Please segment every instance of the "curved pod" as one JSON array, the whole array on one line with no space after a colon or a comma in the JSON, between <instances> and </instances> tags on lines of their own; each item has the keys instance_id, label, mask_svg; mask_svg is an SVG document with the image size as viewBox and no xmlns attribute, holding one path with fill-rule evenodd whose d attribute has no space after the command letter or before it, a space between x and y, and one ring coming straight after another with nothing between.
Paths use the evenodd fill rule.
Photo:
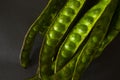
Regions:
<instances>
[{"instance_id":1,"label":"curved pod","mask_svg":"<svg viewBox=\"0 0 120 80\"><path fill-rule=\"evenodd\" d=\"M68 35L67 37L60 48L56 59L55 70L56 72L60 70L73 56L77 50L78 48L90 32L93 27L98 20L101 16L104 11L110 2L112 0L100 0L97 5L96 5L89 10L79 21L73 29Z\"/></svg>"},{"instance_id":2,"label":"curved pod","mask_svg":"<svg viewBox=\"0 0 120 80\"><path fill-rule=\"evenodd\" d=\"M49 0L48 4L47 5L40 15L30 27L26 34L24 38L23 44L21 49L20 58L20 63L22 67L26 68L29 64L30 60L29 58L30 52L32 48L34 41L35 38L38 33L40 32L41 35L44 36L50 25L55 18L58 13L64 5L68 0L62 0L64 1L60 0Z\"/></svg>"},{"instance_id":3,"label":"curved pod","mask_svg":"<svg viewBox=\"0 0 120 80\"><path fill-rule=\"evenodd\" d=\"M97 21L93 29L87 42L83 48L82 51L78 52L79 55L77 59L73 75L72 80L79 80L82 74L86 69L92 61L93 60L94 60L95 55L97 50L98 50L100 45L103 41L107 32L109 28L112 17L116 8L116 3L117 5L118 0L114 0L114 1L112 0L108 6L105 10L104 12L98 21L98 23Z\"/></svg>"},{"instance_id":4,"label":"curved pod","mask_svg":"<svg viewBox=\"0 0 120 80\"><path fill-rule=\"evenodd\" d=\"M52 67L53 62L52 59L56 54L55 51L58 44L59 43L66 32L72 21L73 21L80 10L85 2L85 0L69 0L59 13L55 21L53 21L55 22L51 24L51 28L50 28L45 36L42 48L40 54L40 69L37 69L41 71L40 72L41 77L45 78L46 77L53 74L54 73L54 69Z\"/></svg>"}]
</instances>

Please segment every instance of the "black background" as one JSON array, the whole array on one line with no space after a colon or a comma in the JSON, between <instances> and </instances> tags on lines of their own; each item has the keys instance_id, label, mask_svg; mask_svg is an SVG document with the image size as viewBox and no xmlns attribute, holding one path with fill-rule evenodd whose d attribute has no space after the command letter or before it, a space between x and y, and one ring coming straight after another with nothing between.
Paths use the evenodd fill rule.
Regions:
<instances>
[{"instance_id":1,"label":"black background","mask_svg":"<svg viewBox=\"0 0 120 80\"><path fill-rule=\"evenodd\" d=\"M32 76L35 73L37 65L33 65L27 69L23 69L19 64L19 56L20 50L24 36L29 27L32 23L37 17L41 12L45 6L48 0L3 0L5 1L0 1L0 80L23 80L27 78ZM90 66L86 71L83 76L81 80L120 80L120 52L119 48L120 44L120 33L117 38L108 46L100 57L90 65ZM38 37L36 40L36 43L34 48L33 51L35 55L38 54L39 48L41 45L41 35L39 39ZM37 59L35 59L34 60L37 64Z\"/></svg>"}]
</instances>

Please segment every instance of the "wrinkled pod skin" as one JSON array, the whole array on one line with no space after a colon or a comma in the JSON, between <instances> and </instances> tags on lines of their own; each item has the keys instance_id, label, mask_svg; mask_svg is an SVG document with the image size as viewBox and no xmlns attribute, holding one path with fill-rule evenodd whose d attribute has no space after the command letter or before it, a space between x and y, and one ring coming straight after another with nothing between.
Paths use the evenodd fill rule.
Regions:
<instances>
[{"instance_id":1,"label":"wrinkled pod skin","mask_svg":"<svg viewBox=\"0 0 120 80\"><path fill-rule=\"evenodd\" d=\"M44 39L41 50L40 49L39 62L38 69L35 76L29 79L30 80L80 80L80 78L83 73L92 61L93 60L99 56L107 45L113 40L120 31L120 14L119 16L120 10L120 6L116 4L118 3L120 4L120 1L116 0L99 0L97 4L96 4L91 8L77 21L73 27L65 37L64 36L69 28L69 27L74 20L82 9L80 8L84 7L85 2L87 2L87 0L67 0L63 3L59 0L49 0L49 2L47 6L42 13L29 29L25 37L21 51L20 60L21 58L21 64L23 67L27 67L29 62L29 54L35 37L38 32L41 32L41 35L43 35ZM114 25L114 28L110 28L112 24L113 27ZM55 12L51 10L56 10ZM63 42L62 38L64 38ZM116 5L117 7L117 9L116 10ZM61 43L61 44L58 43L62 42ZM45 20L47 19L48 21Z\"/></svg>"}]
</instances>

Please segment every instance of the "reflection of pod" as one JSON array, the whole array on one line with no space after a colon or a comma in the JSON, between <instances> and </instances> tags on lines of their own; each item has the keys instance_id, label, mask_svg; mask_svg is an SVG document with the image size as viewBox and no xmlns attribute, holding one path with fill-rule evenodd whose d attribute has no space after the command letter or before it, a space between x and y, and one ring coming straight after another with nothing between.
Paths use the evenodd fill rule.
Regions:
<instances>
[{"instance_id":1,"label":"reflection of pod","mask_svg":"<svg viewBox=\"0 0 120 80\"><path fill-rule=\"evenodd\" d=\"M100 0L97 4L88 11L85 13L85 14L74 27L70 33L68 35L63 43L60 48L56 59L55 70L56 72L60 70L73 56L77 50L78 48L84 40L88 35L94 26L95 24L101 16L104 11L110 2L110 0Z\"/></svg>"},{"instance_id":2,"label":"reflection of pod","mask_svg":"<svg viewBox=\"0 0 120 80\"><path fill-rule=\"evenodd\" d=\"M50 25L55 18L58 13L67 1L67 0L62 1L60 0L49 0L49 1L47 5L40 15L31 26L27 32L27 34L25 36L21 51L20 60L21 66L23 67L27 67L29 63L29 58L30 52L32 48L34 41L35 38L39 31L41 35L44 36Z\"/></svg>"},{"instance_id":3,"label":"reflection of pod","mask_svg":"<svg viewBox=\"0 0 120 80\"><path fill-rule=\"evenodd\" d=\"M53 22L55 23L52 23L50 28L45 36L42 47L40 54L40 69L37 70L40 70L41 79L42 77L43 79L46 78L54 73L54 68L53 70L54 66L52 69L53 60L52 59L56 54L56 49L59 43L62 39L68 29L68 28L75 18L79 12L85 2L85 0L69 0L66 4L61 10L58 14L55 21Z\"/></svg>"}]
</instances>

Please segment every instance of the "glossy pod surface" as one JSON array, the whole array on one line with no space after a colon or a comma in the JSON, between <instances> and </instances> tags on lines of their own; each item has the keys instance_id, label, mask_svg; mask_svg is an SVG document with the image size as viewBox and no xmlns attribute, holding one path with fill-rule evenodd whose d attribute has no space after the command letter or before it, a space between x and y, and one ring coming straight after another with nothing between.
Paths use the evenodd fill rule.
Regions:
<instances>
[{"instance_id":1,"label":"glossy pod surface","mask_svg":"<svg viewBox=\"0 0 120 80\"><path fill-rule=\"evenodd\" d=\"M74 73L75 64L77 60L78 54L74 56L63 68L53 75L49 77L51 78L48 79L53 80L71 80L72 79L73 71Z\"/></svg>"},{"instance_id":2,"label":"glossy pod surface","mask_svg":"<svg viewBox=\"0 0 120 80\"><path fill-rule=\"evenodd\" d=\"M98 51L96 53L95 58L99 57L101 55L103 51L110 42L112 42L113 39L117 37L116 36L120 33L120 1L118 1L118 5L114 14L111 22L110 25L109 29L103 41L100 45Z\"/></svg>"},{"instance_id":3,"label":"glossy pod surface","mask_svg":"<svg viewBox=\"0 0 120 80\"><path fill-rule=\"evenodd\" d=\"M54 74L55 75L50 76L49 80L71 80L72 78L72 77L74 70L77 58L79 54L76 54L63 68ZM82 50L83 47L87 41L86 39L81 45L79 48L79 51Z\"/></svg>"},{"instance_id":4,"label":"glossy pod surface","mask_svg":"<svg viewBox=\"0 0 120 80\"><path fill-rule=\"evenodd\" d=\"M52 22L56 16L63 6L67 1L68 0L61 1L63 0L49 0L48 4L47 5L43 11L40 15L30 27L29 30L28 30L26 35L25 36L21 50L20 58L20 62L22 67L27 67L29 63L30 58L29 60L29 58L30 52L32 48L34 41L35 38L39 31L42 36L45 35L45 34L49 27Z\"/></svg>"},{"instance_id":5,"label":"glossy pod surface","mask_svg":"<svg viewBox=\"0 0 120 80\"><path fill-rule=\"evenodd\" d=\"M81 48L79 48L79 53L76 54L73 58L72 60L69 61L60 71L58 71L55 75L53 75L51 80L61 80L62 79L62 80L76 80L76 79L74 79L74 78L72 79L72 75L73 75L74 69L75 68L76 59L77 59L77 57L79 54L82 48L82 47ZM99 21L98 20L95 26L96 29L93 30L92 34L94 34L94 36L91 36L93 39L92 41L94 40L95 41L94 39L94 36L96 36L96 35L100 35L101 32L106 32L106 31L108 27L105 27L106 25L109 25L110 22L110 19L109 19L112 16L112 14L108 16L102 16L102 19L99 20ZM101 26L98 26L100 22L102 22L102 21L104 22L103 20L105 19L106 22L106 17L109 17L107 18L108 19L108 22L107 23L105 22L106 24L104 24L104 26L102 25ZM105 34L101 35L99 38L102 36L103 37ZM90 42L91 41L91 39L89 40L89 43L92 43ZM101 29L100 27L103 26ZM93 46L98 45L96 44ZM100 28L100 31L99 31L99 28ZM99 32L96 32L96 31L99 31ZM83 61L86 59L83 59ZM103 29L105 29L104 31ZM96 26L97 26L97 29ZM108 13L109 13L110 11ZM105 13L104 14L105 15ZM96 34L96 33L98 33ZM90 52L88 51L88 52ZM98 22L99 22L99 23ZM87 42L88 43L88 42ZM92 48L93 48L93 47ZM79 66L80 67L80 66ZM85 66L86 67L86 66ZM77 73L77 72L76 72ZM79 76L80 76L80 75Z\"/></svg>"},{"instance_id":6,"label":"glossy pod surface","mask_svg":"<svg viewBox=\"0 0 120 80\"><path fill-rule=\"evenodd\" d=\"M52 25L51 23L51 28L50 28L45 36L45 37L42 48L40 54L40 72L41 76L50 75L54 73L53 69L54 70L53 68L52 70L52 66L53 62L52 59L56 54L56 47L64 35L71 23L74 19L80 10L83 5L85 1L86 0L69 0L67 3L62 9L58 15L54 23Z\"/></svg>"},{"instance_id":7,"label":"glossy pod surface","mask_svg":"<svg viewBox=\"0 0 120 80\"><path fill-rule=\"evenodd\" d=\"M102 0L100 1L99 1L97 5L96 5L91 9L84 15L73 29L68 35L67 37L60 48L60 49L57 56L56 65L55 64L56 71L57 71L63 67L68 61L69 60L70 60L77 50L78 48L87 36L93 27L96 22L102 14L107 6L110 2L110 0L105 0L107 1Z\"/></svg>"},{"instance_id":8,"label":"glossy pod surface","mask_svg":"<svg viewBox=\"0 0 120 80\"><path fill-rule=\"evenodd\" d=\"M110 23L116 7L115 3L116 5L118 1L119 0L113 0L115 1L111 1L107 8L106 8L104 12L98 21L97 23L96 21L96 23L93 30L92 31L90 35L90 37L85 45L82 50L83 51L80 51L79 55L76 62L75 69L73 75L72 80L78 80L80 79L80 75L82 74L92 61L94 58L94 54L95 56L96 52L99 48L99 46L102 42L103 41L106 34L108 30L109 26Z\"/></svg>"},{"instance_id":9,"label":"glossy pod surface","mask_svg":"<svg viewBox=\"0 0 120 80\"><path fill-rule=\"evenodd\" d=\"M36 74L31 78L27 80L81 80L81 77L83 73L92 61L96 59L101 54L104 49L117 35L120 31L120 1L118 0L66 0L49 0L48 4L45 8L42 13L29 29L25 37L21 51L20 60L21 58L21 65L24 67L28 67L30 49L32 48L35 37L39 31L41 35L42 35L44 40L43 39L42 47L40 51L38 67ZM92 5L90 2L92 2L93 1Z\"/></svg>"}]
</instances>

